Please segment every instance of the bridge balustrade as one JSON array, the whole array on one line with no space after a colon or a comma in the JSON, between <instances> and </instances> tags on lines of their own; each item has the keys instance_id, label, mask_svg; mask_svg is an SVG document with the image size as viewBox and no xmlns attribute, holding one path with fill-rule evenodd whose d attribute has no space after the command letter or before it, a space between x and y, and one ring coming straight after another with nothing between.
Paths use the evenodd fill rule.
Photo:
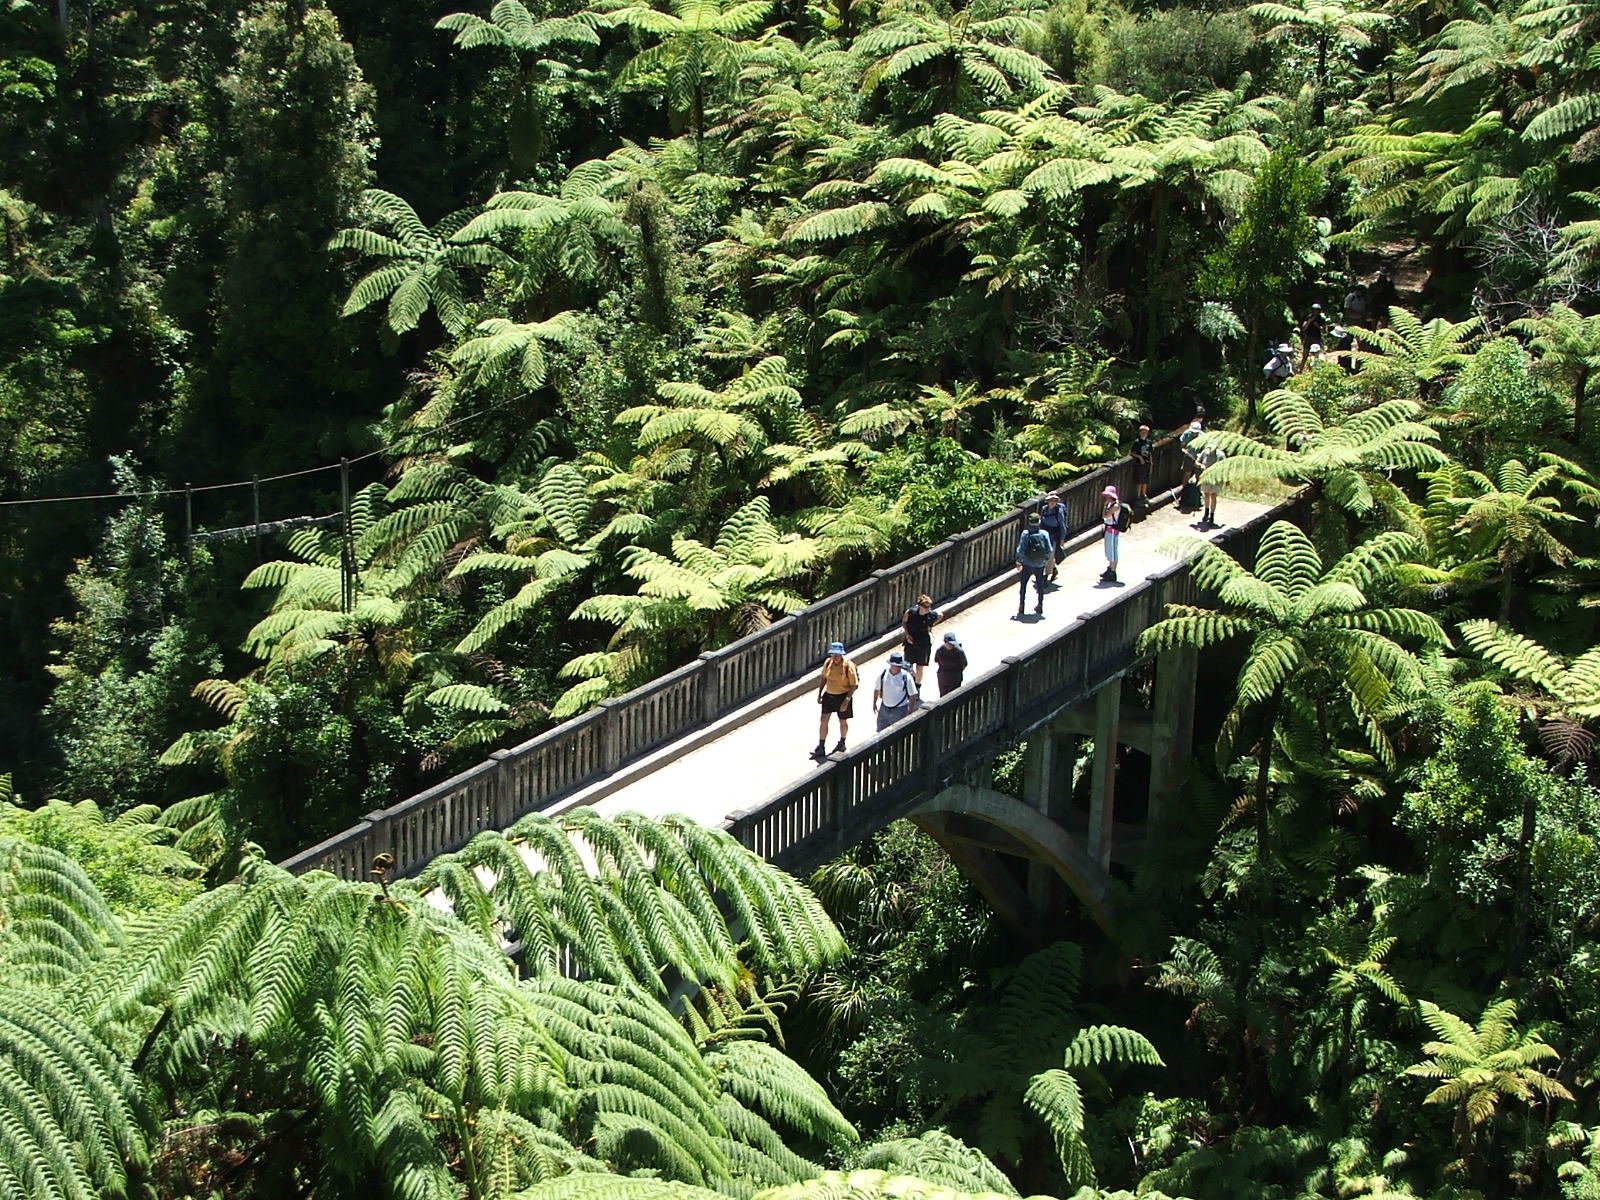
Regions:
<instances>
[{"instance_id":1,"label":"bridge balustrade","mask_svg":"<svg viewBox=\"0 0 1600 1200\"><path fill-rule=\"evenodd\" d=\"M290 871L326 870L347 879L364 878L378 853L392 854L397 872L409 873L439 854L458 849L479 832L507 827L521 816L565 798L704 725L729 714L816 666L828 640L857 646L893 628L917 593L949 598L1011 568L1020 522L1031 503L945 541L686 665L449 778L393 806L367 814L361 822L283 862ZM1060 490L1072 534L1090 532L1100 521L1102 488L1111 483L1126 498L1134 493L1134 463L1128 457L1077 479ZM1168 490L1179 482L1183 458L1175 436L1157 443L1152 464L1151 492ZM1108 636L1114 644L1150 612L1147 605L1136 615L1106 619L1124 632ZM824 818L798 801L792 827L799 832ZM1084 659L1085 671L1100 661Z\"/></svg>"},{"instance_id":2,"label":"bridge balustrade","mask_svg":"<svg viewBox=\"0 0 1600 1200\"><path fill-rule=\"evenodd\" d=\"M1055 713L1095 693L1108 679L1138 662L1138 636L1162 616L1168 603L1194 604L1203 600L1187 562L1177 562L1123 592L1116 604L1073 622L1025 657L1012 657L884 731L855 751L831 757L818 771L796 785L729 817L723 826L739 843L778 865L799 873L837 856L956 779L966 779ZM1262 534L1273 520L1304 520L1310 493L1304 491L1286 506L1263 514L1227 533L1220 541L1236 558L1251 561Z\"/></svg>"}]
</instances>

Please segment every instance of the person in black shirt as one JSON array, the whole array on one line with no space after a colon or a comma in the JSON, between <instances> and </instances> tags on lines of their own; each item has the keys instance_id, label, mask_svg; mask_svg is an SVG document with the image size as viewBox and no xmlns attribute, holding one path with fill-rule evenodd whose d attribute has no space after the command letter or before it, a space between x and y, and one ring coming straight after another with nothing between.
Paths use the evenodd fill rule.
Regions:
<instances>
[{"instance_id":1,"label":"person in black shirt","mask_svg":"<svg viewBox=\"0 0 1600 1200\"><path fill-rule=\"evenodd\" d=\"M917 598L915 605L907 609L903 618L903 645L906 664L912 668L916 682L920 685L932 652L931 627L942 615L932 608L932 597L924 593Z\"/></svg>"},{"instance_id":2,"label":"person in black shirt","mask_svg":"<svg viewBox=\"0 0 1600 1200\"><path fill-rule=\"evenodd\" d=\"M1137 438L1132 443L1131 454L1135 461L1136 500L1142 504L1147 502L1153 455L1153 442L1151 438L1151 426L1147 423L1140 423Z\"/></svg>"},{"instance_id":3,"label":"person in black shirt","mask_svg":"<svg viewBox=\"0 0 1600 1200\"><path fill-rule=\"evenodd\" d=\"M1314 303L1305 318L1300 324L1299 329L1301 349L1300 367L1304 368L1309 363L1312 352L1310 347L1314 345L1320 346L1326 343L1325 330L1325 318L1322 306Z\"/></svg>"}]
</instances>

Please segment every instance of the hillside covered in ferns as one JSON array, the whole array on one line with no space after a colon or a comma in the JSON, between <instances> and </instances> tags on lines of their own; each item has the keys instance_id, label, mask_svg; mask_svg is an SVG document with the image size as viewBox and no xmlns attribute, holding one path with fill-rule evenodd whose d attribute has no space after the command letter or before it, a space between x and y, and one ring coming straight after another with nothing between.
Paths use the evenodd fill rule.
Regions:
<instances>
[{"instance_id":1,"label":"hillside covered in ferns","mask_svg":"<svg viewBox=\"0 0 1600 1200\"><path fill-rule=\"evenodd\" d=\"M1600 6L1593 0L546 0L150 0L136 5L4 0L0 22L0 1198L728 1200L1112 1200L1593 1200L1600 1195L1600 795L1592 781L1599 718ZM270 864L380 808L1126 452L1141 420L1169 431L1205 409L1222 502L1315 489L1306 526L1274 525L1251 560L1198 559L1216 602L1161 614L1142 650L1201 649L1195 759L1167 829L1117 882L1115 940L1068 908L1019 942L928 838L898 824L799 882L714 833L670 820L529 817L401 878L290 877ZM1020 795L1022 745L995 762L993 786ZM1149 705L1149 677L1132 672L1122 702ZM1088 787L1083 744L1061 769ZM1292 377L1262 371L1282 344Z\"/></svg>"}]
</instances>

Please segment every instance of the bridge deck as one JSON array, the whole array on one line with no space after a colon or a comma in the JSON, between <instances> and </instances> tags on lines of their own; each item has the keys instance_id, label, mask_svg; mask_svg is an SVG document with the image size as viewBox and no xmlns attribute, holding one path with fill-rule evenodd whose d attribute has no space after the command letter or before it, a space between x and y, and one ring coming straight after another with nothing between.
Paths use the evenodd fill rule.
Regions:
<instances>
[{"instance_id":1,"label":"bridge deck","mask_svg":"<svg viewBox=\"0 0 1600 1200\"><path fill-rule=\"evenodd\" d=\"M631 811L653 816L679 812L705 825L720 825L728 814L754 805L797 784L820 768L808 755L815 743L819 711L813 688L802 686L814 671L773 692L782 702L752 705L664 747L615 777L580 791L549 809L552 813L587 805L604 814ZM969 658L968 679L998 665L1006 656L1027 656L1074 618L1115 605L1125 586L1172 563L1157 547L1178 533L1194 532L1196 517L1168 505L1154 510L1121 539L1120 587L1097 583L1105 562L1098 538L1090 540L1063 561L1056 586L1046 594L1043 618L1032 616L1034 597L1030 587L1025 618L1017 619L1017 588L992 581L973 589L945 607L959 610L934 627L935 645L946 630L958 633ZM892 648L880 640L850 649L862 676L849 738L852 750L876 736L870 696ZM1221 506L1230 523L1213 536L1268 511L1268 506L1229 499ZM938 697L931 664L921 688L925 701Z\"/></svg>"}]
</instances>

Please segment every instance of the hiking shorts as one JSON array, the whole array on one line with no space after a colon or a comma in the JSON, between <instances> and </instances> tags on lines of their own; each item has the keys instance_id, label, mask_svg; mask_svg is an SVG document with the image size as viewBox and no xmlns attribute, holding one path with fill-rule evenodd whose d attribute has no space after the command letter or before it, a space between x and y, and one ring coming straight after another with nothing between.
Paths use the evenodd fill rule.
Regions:
<instances>
[{"instance_id":1,"label":"hiking shorts","mask_svg":"<svg viewBox=\"0 0 1600 1200\"><path fill-rule=\"evenodd\" d=\"M837 714L841 720L850 720L853 716L852 693L829 693L823 692L820 702L823 714Z\"/></svg>"},{"instance_id":2,"label":"hiking shorts","mask_svg":"<svg viewBox=\"0 0 1600 1200\"><path fill-rule=\"evenodd\" d=\"M916 665L927 666L930 661L932 647L931 640L924 642L917 642L907 641L903 643L903 651L905 660L908 665Z\"/></svg>"}]
</instances>

